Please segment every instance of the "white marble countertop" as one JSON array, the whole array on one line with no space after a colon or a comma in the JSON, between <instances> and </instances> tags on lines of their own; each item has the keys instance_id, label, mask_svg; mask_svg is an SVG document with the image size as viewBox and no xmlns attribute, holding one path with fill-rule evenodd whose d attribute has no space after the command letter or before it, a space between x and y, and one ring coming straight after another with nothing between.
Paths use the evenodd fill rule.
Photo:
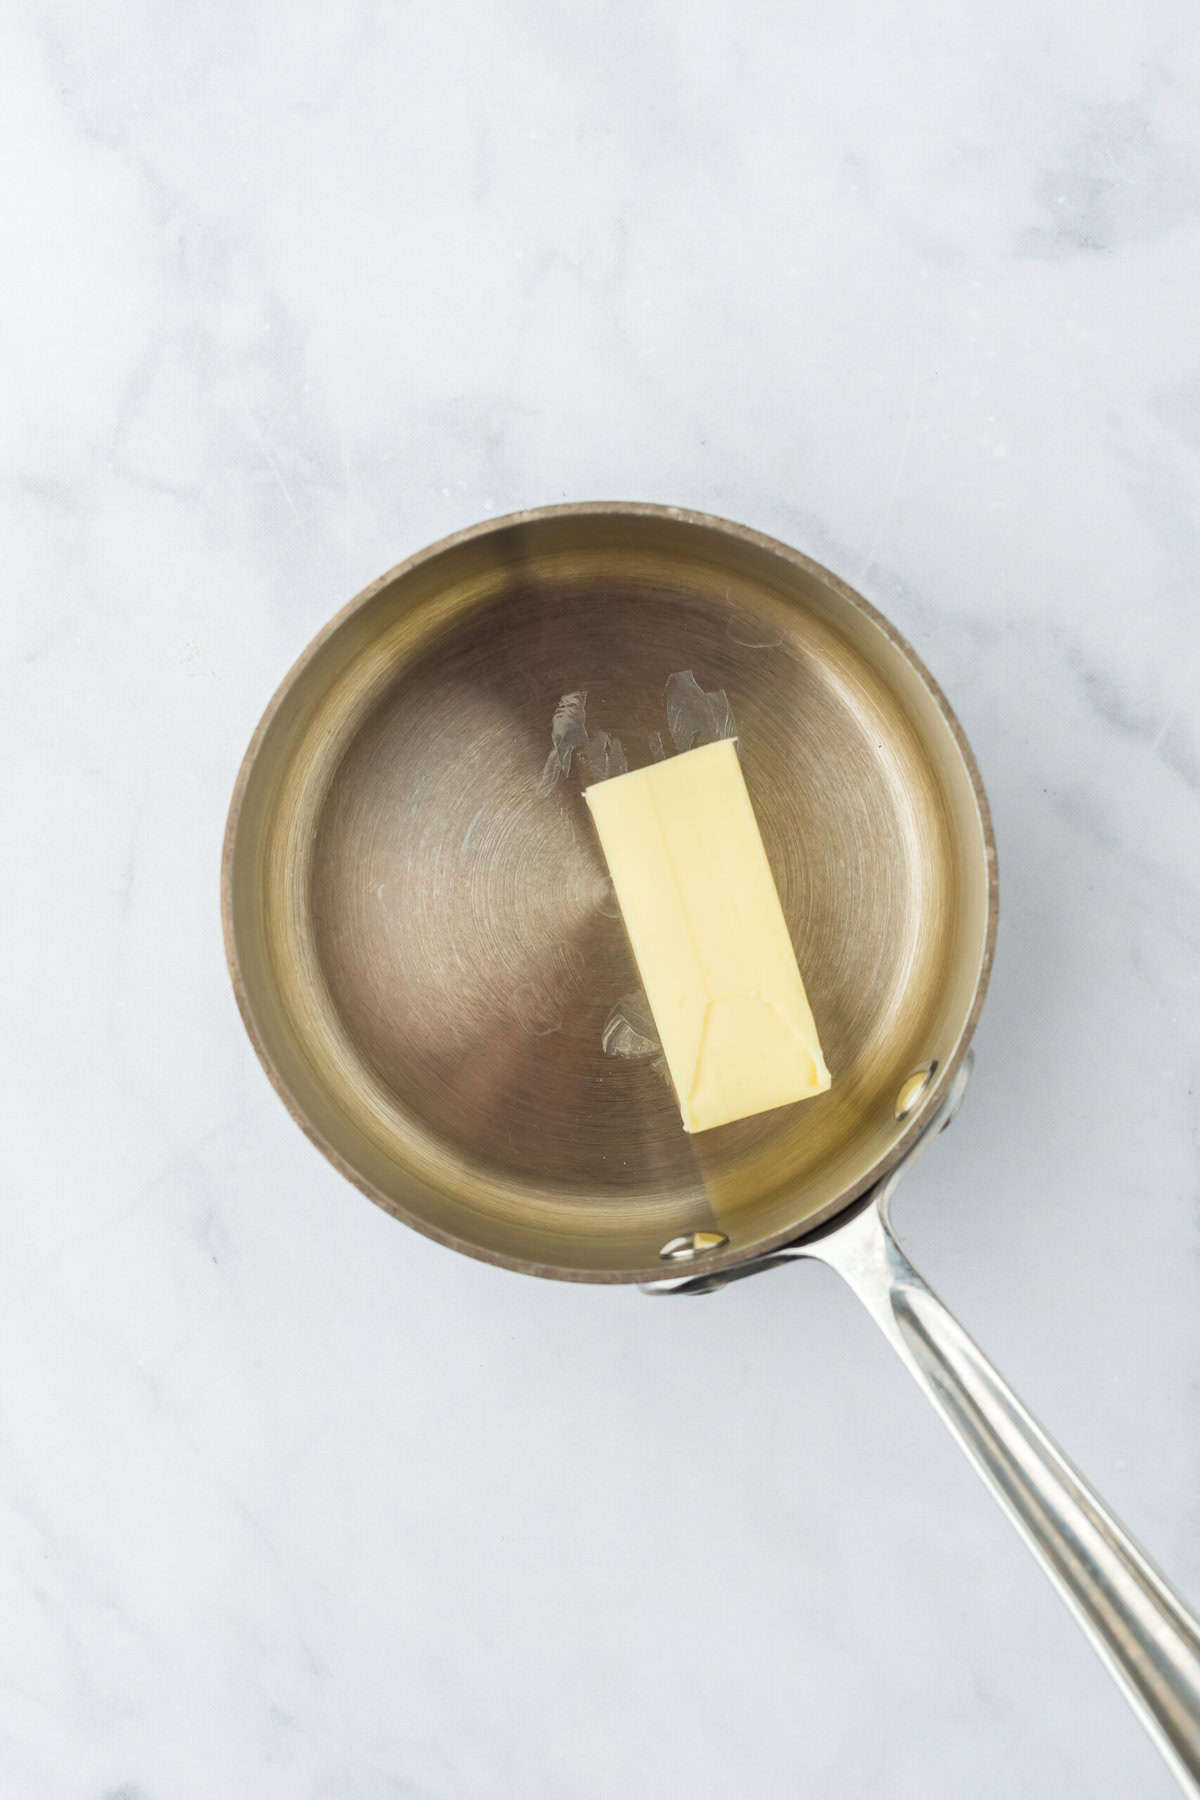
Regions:
<instances>
[{"instance_id":1,"label":"white marble countertop","mask_svg":"<svg viewBox=\"0 0 1200 1800\"><path fill-rule=\"evenodd\" d=\"M964 1118L905 1190L897 1218L916 1259L1192 1601L1200 1601L1200 935L1200 66L1192 8L962 4L487 4L243 7L30 0L0 25L8 223L0 304L6 941L0 1150L8 1221L0 1277L0 1790L18 1800L803 1800L1114 1800L1175 1790L1067 1614L878 1340L831 1277L804 1267L691 1306L522 1279L456 1257L401 1229L340 1181L288 1120L244 1041L223 968L215 880L225 807L244 741L288 661L348 595L409 551L477 517L558 499L648 498L715 510L788 539L839 570L896 619L946 686L977 749L997 817L1003 913L998 961Z\"/></svg>"}]
</instances>

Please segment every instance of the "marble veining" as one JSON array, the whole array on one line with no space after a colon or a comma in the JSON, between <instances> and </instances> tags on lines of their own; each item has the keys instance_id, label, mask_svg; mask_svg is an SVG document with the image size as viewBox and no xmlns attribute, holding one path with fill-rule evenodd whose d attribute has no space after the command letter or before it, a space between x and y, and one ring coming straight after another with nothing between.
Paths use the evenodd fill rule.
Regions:
<instances>
[{"instance_id":1,"label":"marble veining","mask_svg":"<svg viewBox=\"0 0 1200 1800\"><path fill-rule=\"evenodd\" d=\"M0 137L8 166L0 394L0 753L7 821L0 1156L8 1224L0 1270L0 1790L18 1800L658 1800L791 1800L1059 1800L1175 1791L1059 1604L850 1303L816 1270L791 1270L688 1306L506 1277L407 1234L345 1186L288 1121L246 1045L224 974L215 886L225 807L243 745L283 669L335 607L395 560L473 519L558 499L648 498L715 510L792 541L857 583L910 636L952 698L980 757L1000 836L1002 939L967 1106L897 1206L912 1254L1166 1569L1200 1603L1200 348L1200 50L1183 0L1120 8L852 0L840 9L669 3L567 9L544 0L264 9L24 0L0 20Z\"/></svg>"}]
</instances>

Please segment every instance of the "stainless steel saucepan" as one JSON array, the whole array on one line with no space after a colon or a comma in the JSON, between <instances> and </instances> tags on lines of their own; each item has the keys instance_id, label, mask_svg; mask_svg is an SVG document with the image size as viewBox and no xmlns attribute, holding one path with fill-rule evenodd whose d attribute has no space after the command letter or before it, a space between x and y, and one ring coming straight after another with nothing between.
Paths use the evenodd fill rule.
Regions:
<instances>
[{"instance_id":1,"label":"stainless steel saucepan","mask_svg":"<svg viewBox=\"0 0 1200 1800\"><path fill-rule=\"evenodd\" d=\"M696 1293L796 1257L827 1262L855 1291L1048 1571L1189 1792L1200 1795L1200 1626L910 1266L889 1225L888 1198L903 1167L954 1111L991 965L996 923L996 857L976 762L943 695L901 635L853 590L795 550L715 518L668 508L604 504L545 508L469 529L408 560L353 601L304 652L267 709L239 773L224 846L223 903L228 959L245 1024L269 1075L298 1122L343 1173L395 1217L451 1247L529 1274ZM834 1080L819 1099L688 1138L638 1000L638 978L580 789L621 755L633 766L693 729L727 697L746 776Z\"/></svg>"}]
</instances>

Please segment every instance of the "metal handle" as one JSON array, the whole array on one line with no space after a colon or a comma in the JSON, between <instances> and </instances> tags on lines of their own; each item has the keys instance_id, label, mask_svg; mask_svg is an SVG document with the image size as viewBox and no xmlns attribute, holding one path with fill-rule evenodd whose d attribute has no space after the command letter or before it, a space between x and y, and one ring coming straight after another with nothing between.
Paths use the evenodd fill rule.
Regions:
<instances>
[{"instance_id":1,"label":"metal handle","mask_svg":"<svg viewBox=\"0 0 1200 1800\"><path fill-rule=\"evenodd\" d=\"M790 1254L823 1261L843 1278L875 1320L1060 1591L1188 1794L1200 1797L1200 1624L1046 1434L910 1263L893 1234L888 1213L889 1181L861 1211L825 1234L792 1247Z\"/></svg>"}]
</instances>

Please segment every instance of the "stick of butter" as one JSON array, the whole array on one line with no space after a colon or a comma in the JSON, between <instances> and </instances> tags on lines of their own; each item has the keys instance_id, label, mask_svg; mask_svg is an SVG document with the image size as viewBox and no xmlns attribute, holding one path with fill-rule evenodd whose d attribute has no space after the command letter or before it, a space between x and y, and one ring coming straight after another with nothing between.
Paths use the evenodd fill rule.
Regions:
<instances>
[{"instance_id":1,"label":"stick of butter","mask_svg":"<svg viewBox=\"0 0 1200 1800\"><path fill-rule=\"evenodd\" d=\"M597 828L678 1099L686 1131L703 1130L819 1093L831 1085L814 1022L733 741L725 739L590 786L585 795Z\"/></svg>"}]
</instances>

